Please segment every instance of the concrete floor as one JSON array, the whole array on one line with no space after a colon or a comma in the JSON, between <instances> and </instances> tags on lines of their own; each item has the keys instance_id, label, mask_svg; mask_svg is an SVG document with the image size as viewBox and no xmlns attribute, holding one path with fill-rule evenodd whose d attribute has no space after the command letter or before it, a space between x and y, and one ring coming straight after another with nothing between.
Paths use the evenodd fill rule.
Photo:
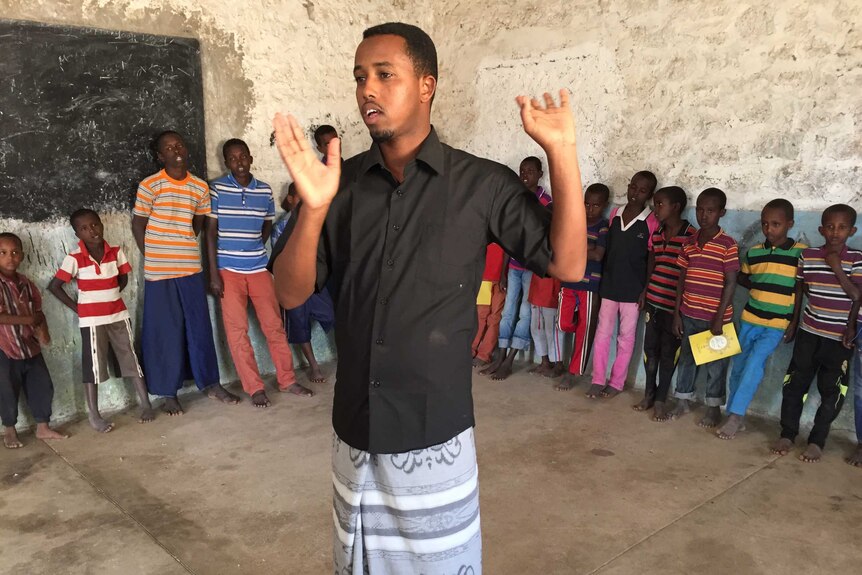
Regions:
<instances>
[{"instance_id":1,"label":"concrete floor","mask_svg":"<svg viewBox=\"0 0 862 575\"><path fill-rule=\"evenodd\" d=\"M520 373L504 383L474 378L486 574L661 573L853 573L862 565L862 471L845 465L842 459L851 446L837 441L829 445L823 462L813 465L771 455L766 447L777 431L775 423L757 423L733 442L720 441L695 425L697 415L660 425L631 410L635 392L605 401L588 401L581 390L555 393L550 382ZM275 405L264 411L254 410L247 401L234 408L203 399L188 402L186 415L141 426L128 413L115 415L116 430L99 437L83 422L64 427L73 437L47 445L25 434L26 449L0 452L0 574L331 574L330 453L331 384L310 400L273 394Z\"/></svg>"}]
</instances>

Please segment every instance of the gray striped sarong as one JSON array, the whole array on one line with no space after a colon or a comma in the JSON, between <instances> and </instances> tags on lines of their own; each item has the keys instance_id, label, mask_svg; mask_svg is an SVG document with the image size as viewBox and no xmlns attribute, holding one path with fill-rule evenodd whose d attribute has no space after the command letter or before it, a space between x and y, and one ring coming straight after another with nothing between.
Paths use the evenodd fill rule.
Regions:
<instances>
[{"instance_id":1,"label":"gray striped sarong","mask_svg":"<svg viewBox=\"0 0 862 575\"><path fill-rule=\"evenodd\" d=\"M445 443L418 450L396 454L373 454L350 447L333 434L333 468L334 562L336 575L481 575L481 542L477 468L473 429L469 428Z\"/></svg>"}]
</instances>

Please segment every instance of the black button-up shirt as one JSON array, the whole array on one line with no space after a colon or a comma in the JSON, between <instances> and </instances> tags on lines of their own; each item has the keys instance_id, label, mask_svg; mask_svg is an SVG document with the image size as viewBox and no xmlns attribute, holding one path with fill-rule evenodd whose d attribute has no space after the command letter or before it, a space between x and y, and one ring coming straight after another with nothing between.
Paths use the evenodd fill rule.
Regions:
<instances>
[{"instance_id":1,"label":"black button-up shirt","mask_svg":"<svg viewBox=\"0 0 862 575\"><path fill-rule=\"evenodd\" d=\"M414 160L407 166L400 184L385 167L378 145L344 162L340 189L330 208L319 243L317 290L329 284L335 302L338 361L332 424L339 437L350 446L375 453L394 453L423 448L446 441L473 425L471 342L477 328L476 299L481 282L487 244L494 241L536 273L544 276L551 258L549 237L550 213L508 167L441 144L433 128Z\"/></svg>"}]
</instances>

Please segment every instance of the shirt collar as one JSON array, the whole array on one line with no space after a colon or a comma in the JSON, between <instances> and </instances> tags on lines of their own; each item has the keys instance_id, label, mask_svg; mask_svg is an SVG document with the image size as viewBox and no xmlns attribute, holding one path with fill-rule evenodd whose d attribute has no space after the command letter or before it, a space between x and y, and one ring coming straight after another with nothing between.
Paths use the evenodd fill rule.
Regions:
<instances>
[{"instance_id":1,"label":"shirt collar","mask_svg":"<svg viewBox=\"0 0 862 575\"><path fill-rule=\"evenodd\" d=\"M248 186L244 186L239 183L238 182L233 175L232 172L228 172L227 176L229 181L236 187L242 189L256 189L258 185L256 178L252 174L250 182Z\"/></svg>"},{"instance_id":2,"label":"shirt collar","mask_svg":"<svg viewBox=\"0 0 862 575\"><path fill-rule=\"evenodd\" d=\"M646 206L643 211L634 218L629 224L630 225L635 221L642 220L646 220L649 216L652 211L650 207ZM623 213L625 206L621 206L617 211L614 216L620 218L622 223Z\"/></svg>"},{"instance_id":3,"label":"shirt collar","mask_svg":"<svg viewBox=\"0 0 862 575\"><path fill-rule=\"evenodd\" d=\"M92 257L83 240L79 240L78 245L81 252L83 254L88 258L92 259L93 261L97 261ZM104 253L103 257L109 252L110 247L106 240L103 239Z\"/></svg>"},{"instance_id":4,"label":"shirt collar","mask_svg":"<svg viewBox=\"0 0 862 575\"><path fill-rule=\"evenodd\" d=\"M795 244L795 240L791 238L787 238L785 242L778 247L779 249L786 250L790 249ZM769 239L765 239L764 243L764 247L768 249L775 249L775 246L772 246L768 240Z\"/></svg>"},{"instance_id":5,"label":"shirt collar","mask_svg":"<svg viewBox=\"0 0 862 575\"><path fill-rule=\"evenodd\" d=\"M421 162L426 165L438 174L444 173L444 153L443 146L438 137L435 128L432 126L429 134L422 143L416 156L416 160ZM360 173L363 174L375 166L385 167L382 154L379 145L375 142L366 154L360 167Z\"/></svg>"},{"instance_id":6,"label":"shirt collar","mask_svg":"<svg viewBox=\"0 0 862 575\"><path fill-rule=\"evenodd\" d=\"M714 241L721 237L724 233L723 228L720 227L719 230L714 237L707 241L710 242ZM694 242L693 242L696 246L699 242L699 238L701 233L701 229L698 229L695 234L696 238Z\"/></svg>"}]
</instances>

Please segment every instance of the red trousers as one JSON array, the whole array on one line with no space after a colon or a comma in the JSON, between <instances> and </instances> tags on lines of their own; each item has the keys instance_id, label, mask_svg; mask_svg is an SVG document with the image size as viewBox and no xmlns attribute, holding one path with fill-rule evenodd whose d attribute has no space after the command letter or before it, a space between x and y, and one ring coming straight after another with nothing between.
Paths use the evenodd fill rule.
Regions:
<instances>
[{"instance_id":1,"label":"red trousers","mask_svg":"<svg viewBox=\"0 0 862 575\"><path fill-rule=\"evenodd\" d=\"M569 365L569 372L574 375L581 375L585 373L591 352L597 324L598 315L601 299L597 292L584 291L567 288L562 288L559 299L559 326L561 331L575 334L572 356Z\"/></svg>"},{"instance_id":2,"label":"red trousers","mask_svg":"<svg viewBox=\"0 0 862 575\"><path fill-rule=\"evenodd\" d=\"M506 294L500 287L499 282L492 282L491 305L477 305L478 323L478 330L472 345L473 356L490 363L492 354L497 346L499 335L499 327L505 302Z\"/></svg>"},{"instance_id":3,"label":"red trousers","mask_svg":"<svg viewBox=\"0 0 862 575\"><path fill-rule=\"evenodd\" d=\"M233 361L244 391L250 395L264 388L248 333L248 303L250 299L254 307L261 330L267 342L273 364L276 370L278 386L283 391L296 382L293 368L292 353L288 344L275 294L272 274L265 270L249 274L242 274L221 269L220 274L224 287L224 293L221 304L226 337Z\"/></svg>"}]
</instances>

